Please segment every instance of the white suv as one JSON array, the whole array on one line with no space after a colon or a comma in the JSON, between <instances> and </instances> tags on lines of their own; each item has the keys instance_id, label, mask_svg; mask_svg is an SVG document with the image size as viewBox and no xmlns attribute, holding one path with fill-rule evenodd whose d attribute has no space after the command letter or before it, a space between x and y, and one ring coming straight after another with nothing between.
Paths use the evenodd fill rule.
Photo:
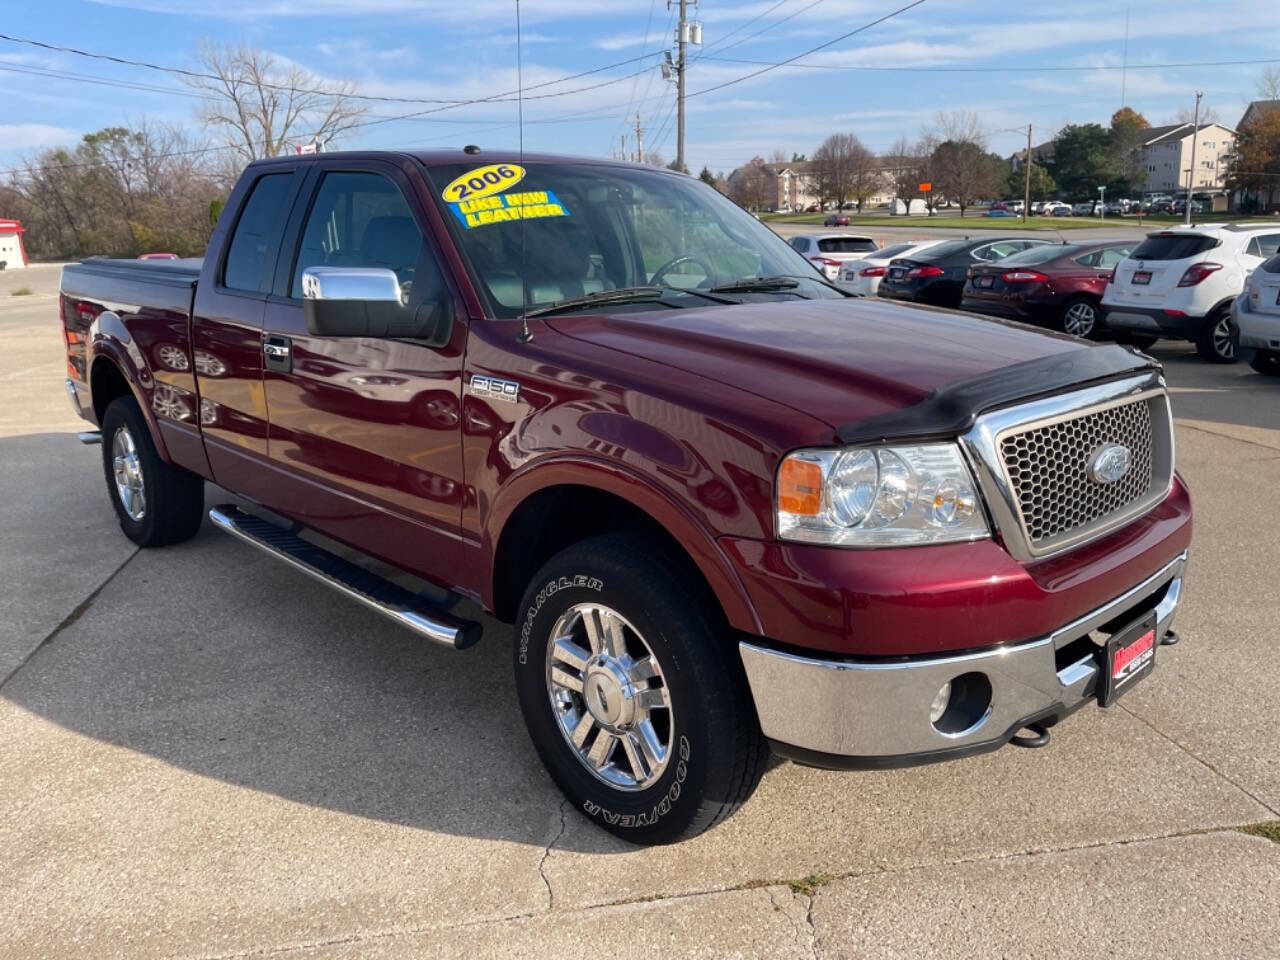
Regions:
<instances>
[{"instance_id":1,"label":"white suv","mask_svg":"<svg viewBox=\"0 0 1280 960\"><path fill-rule=\"evenodd\" d=\"M809 259L814 266L828 281L835 282L842 264L846 261L860 258L877 251L879 246L872 237L843 234L795 235L787 240L793 248Z\"/></svg>"},{"instance_id":2,"label":"white suv","mask_svg":"<svg viewBox=\"0 0 1280 960\"><path fill-rule=\"evenodd\" d=\"M1239 330L1231 319L1230 306L1243 290L1247 275L1280 247L1280 226L1232 226L1181 227L1149 234L1115 269L1112 281L1107 286L1101 302L1106 326L1132 340L1165 337L1194 341L1201 357L1215 363L1235 363Z\"/></svg>"},{"instance_id":3,"label":"white suv","mask_svg":"<svg viewBox=\"0 0 1280 960\"><path fill-rule=\"evenodd\" d=\"M1238 328L1240 346L1256 349L1252 365L1258 372L1271 376L1280 376L1280 253L1260 264L1251 274L1242 293L1231 305L1231 318Z\"/></svg>"}]
</instances>

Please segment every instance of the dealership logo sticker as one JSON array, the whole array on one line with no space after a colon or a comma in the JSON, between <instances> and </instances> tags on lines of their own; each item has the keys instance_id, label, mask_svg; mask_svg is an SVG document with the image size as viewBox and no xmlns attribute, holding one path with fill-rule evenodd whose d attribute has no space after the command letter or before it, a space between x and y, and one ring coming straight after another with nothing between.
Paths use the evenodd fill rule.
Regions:
<instances>
[{"instance_id":1,"label":"dealership logo sticker","mask_svg":"<svg viewBox=\"0 0 1280 960\"><path fill-rule=\"evenodd\" d=\"M1103 484L1110 484L1121 480L1129 471L1132 461L1132 455L1130 449L1120 444L1108 444L1099 449L1092 458L1089 465L1089 474L1094 481Z\"/></svg>"}]
</instances>

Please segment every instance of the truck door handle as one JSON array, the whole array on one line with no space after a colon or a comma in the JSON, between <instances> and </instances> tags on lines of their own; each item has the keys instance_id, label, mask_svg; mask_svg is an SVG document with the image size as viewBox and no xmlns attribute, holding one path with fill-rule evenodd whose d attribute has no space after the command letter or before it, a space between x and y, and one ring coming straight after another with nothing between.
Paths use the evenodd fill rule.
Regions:
<instances>
[{"instance_id":1,"label":"truck door handle","mask_svg":"<svg viewBox=\"0 0 1280 960\"><path fill-rule=\"evenodd\" d=\"M291 372L291 342L288 337L273 335L265 336L263 344L264 364L265 369L281 372Z\"/></svg>"}]
</instances>

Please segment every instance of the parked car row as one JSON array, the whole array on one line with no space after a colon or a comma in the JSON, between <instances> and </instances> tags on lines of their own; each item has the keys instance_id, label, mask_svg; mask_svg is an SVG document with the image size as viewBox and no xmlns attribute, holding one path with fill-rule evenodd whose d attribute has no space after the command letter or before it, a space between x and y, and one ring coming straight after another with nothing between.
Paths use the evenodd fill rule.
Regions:
<instances>
[{"instance_id":1,"label":"parked car row","mask_svg":"<svg viewBox=\"0 0 1280 960\"><path fill-rule=\"evenodd\" d=\"M1063 244L1035 237L989 237L905 242L877 250L871 238L840 235L796 237L790 242L830 280L848 293L956 308L1041 325L1086 339L1112 338L1144 348L1165 337L1193 342L1202 358L1214 363L1234 363L1241 345L1255 351L1253 366L1263 373L1280 376L1280 225L1233 225L1177 228L1152 232L1144 240L1095 239Z\"/></svg>"}]
</instances>

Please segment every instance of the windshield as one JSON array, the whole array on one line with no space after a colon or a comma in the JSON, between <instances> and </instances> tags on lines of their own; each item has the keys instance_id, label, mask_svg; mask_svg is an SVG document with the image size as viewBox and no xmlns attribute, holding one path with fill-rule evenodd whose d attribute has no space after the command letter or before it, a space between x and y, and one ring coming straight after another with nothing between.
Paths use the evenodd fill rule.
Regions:
<instances>
[{"instance_id":1,"label":"windshield","mask_svg":"<svg viewBox=\"0 0 1280 960\"><path fill-rule=\"evenodd\" d=\"M633 309L659 309L672 306L706 306L717 301L778 297L841 298L845 294L824 283L811 264L768 228L706 184L692 178L654 170L589 163L530 162L522 166L513 163L443 165L427 170L452 232L492 316L513 319L527 309L614 290L654 286L663 288L664 296L643 298ZM791 277L798 282L730 298L705 294L713 288L759 277Z\"/></svg>"}]
</instances>

